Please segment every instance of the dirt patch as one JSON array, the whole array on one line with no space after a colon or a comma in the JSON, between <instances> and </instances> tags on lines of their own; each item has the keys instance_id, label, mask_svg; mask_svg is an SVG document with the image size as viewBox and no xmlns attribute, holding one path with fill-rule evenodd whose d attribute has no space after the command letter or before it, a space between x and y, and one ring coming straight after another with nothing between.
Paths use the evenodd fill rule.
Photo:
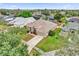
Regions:
<instances>
[{"instance_id":1,"label":"dirt patch","mask_svg":"<svg viewBox=\"0 0 79 59\"><path fill-rule=\"evenodd\" d=\"M23 39L24 41L28 41L34 37L33 35L27 34Z\"/></svg>"}]
</instances>

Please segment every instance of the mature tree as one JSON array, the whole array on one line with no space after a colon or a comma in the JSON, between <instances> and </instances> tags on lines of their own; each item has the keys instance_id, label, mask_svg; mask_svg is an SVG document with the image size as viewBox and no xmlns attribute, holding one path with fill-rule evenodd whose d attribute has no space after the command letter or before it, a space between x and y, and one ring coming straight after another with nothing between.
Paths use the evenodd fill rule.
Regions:
<instances>
[{"instance_id":1,"label":"mature tree","mask_svg":"<svg viewBox=\"0 0 79 59\"><path fill-rule=\"evenodd\" d=\"M50 15L50 14L48 9L44 9L42 13L43 14L47 16Z\"/></svg>"},{"instance_id":2,"label":"mature tree","mask_svg":"<svg viewBox=\"0 0 79 59\"><path fill-rule=\"evenodd\" d=\"M65 16L61 15L63 14L57 13L54 15L54 19L58 21L61 21L61 18Z\"/></svg>"},{"instance_id":3,"label":"mature tree","mask_svg":"<svg viewBox=\"0 0 79 59\"><path fill-rule=\"evenodd\" d=\"M18 35L9 33L9 32L4 33L3 31L1 34L0 32L0 55L7 56L24 56L28 55L27 52L27 47L23 42L22 44L22 40Z\"/></svg>"},{"instance_id":4,"label":"mature tree","mask_svg":"<svg viewBox=\"0 0 79 59\"><path fill-rule=\"evenodd\" d=\"M1 9L0 12L2 15L7 15L7 9Z\"/></svg>"},{"instance_id":5,"label":"mature tree","mask_svg":"<svg viewBox=\"0 0 79 59\"><path fill-rule=\"evenodd\" d=\"M20 12L16 14L16 16L23 17L27 18L25 17L31 17L32 16L31 12L26 10L24 10L20 11Z\"/></svg>"}]
</instances>

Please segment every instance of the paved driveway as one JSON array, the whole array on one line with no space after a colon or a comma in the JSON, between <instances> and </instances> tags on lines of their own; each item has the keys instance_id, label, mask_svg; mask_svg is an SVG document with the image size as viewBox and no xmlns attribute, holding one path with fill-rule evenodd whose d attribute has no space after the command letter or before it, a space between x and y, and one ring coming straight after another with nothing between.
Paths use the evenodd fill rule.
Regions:
<instances>
[{"instance_id":1,"label":"paved driveway","mask_svg":"<svg viewBox=\"0 0 79 59\"><path fill-rule=\"evenodd\" d=\"M28 48L27 48L29 52L27 53L30 53L33 48L43 39L43 36L36 35L36 36L27 42L26 43L28 46Z\"/></svg>"}]
</instances>

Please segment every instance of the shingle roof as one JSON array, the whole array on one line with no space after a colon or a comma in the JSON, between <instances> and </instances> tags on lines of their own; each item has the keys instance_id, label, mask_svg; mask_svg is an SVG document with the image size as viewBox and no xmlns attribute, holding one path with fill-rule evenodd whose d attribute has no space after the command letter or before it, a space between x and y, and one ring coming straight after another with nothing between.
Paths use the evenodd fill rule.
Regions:
<instances>
[{"instance_id":1,"label":"shingle roof","mask_svg":"<svg viewBox=\"0 0 79 59\"><path fill-rule=\"evenodd\" d=\"M64 31L68 31L73 30L79 30L79 24L77 23L69 23L61 29Z\"/></svg>"},{"instance_id":2,"label":"shingle roof","mask_svg":"<svg viewBox=\"0 0 79 59\"><path fill-rule=\"evenodd\" d=\"M10 22L9 23L9 24L13 24L17 26L23 26L27 24L35 21L36 20L32 17L25 18L21 17L16 17L15 20L14 20Z\"/></svg>"},{"instance_id":3,"label":"shingle roof","mask_svg":"<svg viewBox=\"0 0 79 59\"><path fill-rule=\"evenodd\" d=\"M15 17L11 16L5 16L2 18L6 21L11 21L15 19Z\"/></svg>"},{"instance_id":4,"label":"shingle roof","mask_svg":"<svg viewBox=\"0 0 79 59\"><path fill-rule=\"evenodd\" d=\"M47 17L51 20L54 20L54 16L49 16Z\"/></svg>"},{"instance_id":5,"label":"shingle roof","mask_svg":"<svg viewBox=\"0 0 79 59\"><path fill-rule=\"evenodd\" d=\"M71 17L71 19L70 17L68 21L72 22L76 22L79 23L79 17Z\"/></svg>"},{"instance_id":6,"label":"shingle roof","mask_svg":"<svg viewBox=\"0 0 79 59\"><path fill-rule=\"evenodd\" d=\"M27 26L36 28L37 31L43 32L47 32L52 29L54 30L57 26L57 24L55 23L43 20L38 20L32 23L27 24Z\"/></svg>"}]
</instances>

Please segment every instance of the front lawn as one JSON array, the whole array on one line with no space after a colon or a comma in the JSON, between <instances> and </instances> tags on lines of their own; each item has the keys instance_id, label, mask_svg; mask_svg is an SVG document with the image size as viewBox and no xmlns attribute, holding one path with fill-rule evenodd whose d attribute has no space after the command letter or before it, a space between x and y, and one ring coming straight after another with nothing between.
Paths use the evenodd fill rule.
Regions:
<instances>
[{"instance_id":1,"label":"front lawn","mask_svg":"<svg viewBox=\"0 0 79 59\"><path fill-rule=\"evenodd\" d=\"M36 47L37 47L45 51L46 52L58 49L64 47L68 41L63 38L64 37L59 36L59 32L58 32L55 30L56 31L54 35L52 36L48 36L42 40L42 41L38 43Z\"/></svg>"},{"instance_id":2,"label":"front lawn","mask_svg":"<svg viewBox=\"0 0 79 59\"><path fill-rule=\"evenodd\" d=\"M59 38L55 36L53 37L49 36L45 38L36 46L39 48L45 51L45 52L55 50L63 47L64 45L65 47L65 43L68 41L66 40L61 37Z\"/></svg>"},{"instance_id":3,"label":"front lawn","mask_svg":"<svg viewBox=\"0 0 79 59\"><path fill-rule=\"evenodd\" d=\"M0 30L2 30L2 31L7 29L9 27L6 25L0 25Z\"/></svg>"}]
</instances>

